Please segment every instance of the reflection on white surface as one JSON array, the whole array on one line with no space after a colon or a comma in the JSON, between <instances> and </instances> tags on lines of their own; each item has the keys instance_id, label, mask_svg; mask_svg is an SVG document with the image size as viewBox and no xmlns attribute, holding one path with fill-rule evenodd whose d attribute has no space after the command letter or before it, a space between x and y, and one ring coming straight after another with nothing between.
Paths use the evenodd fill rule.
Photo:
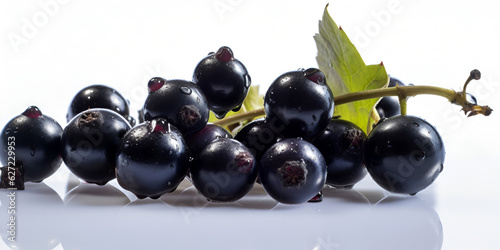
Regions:
<instances>
[{"instance_id":1,"label":"reflection on white surface","mask_svg":"<svg viewBox=\"0 0 500 250\"><path fill-rule=\"evenodd\" d=\"M317 203L307 203L299 205L287 205L276 203L258 183L249 194L239 201L230 203L211 203L200 195L188 181L184 181L177 190L156 200L149 199L139 200L112 183L104 186L82 183L65 193L62 200L57 192L46 184L28 184L25 191L16 191L17 213L18 220L15 245L9 241L5 230L0 230L3 243L14 249L157 249L161 248L176 249L386 249L440 249L443 241L443 229L438 215L426 201L418 197L388 195L380 189L363 187L351 190L324 189L324 201ZM3 222L8 221L8 190L0 190L0 217ZM69 176L67 182L55 187L74 186L74 177Z\"/></svg>"}]
</instances>

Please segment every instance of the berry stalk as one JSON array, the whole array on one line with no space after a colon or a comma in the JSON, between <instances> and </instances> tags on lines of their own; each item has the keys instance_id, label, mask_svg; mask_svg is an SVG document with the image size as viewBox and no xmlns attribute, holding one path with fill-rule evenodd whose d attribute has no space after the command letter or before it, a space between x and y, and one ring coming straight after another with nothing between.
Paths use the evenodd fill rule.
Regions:
<instances>
[{"instance_id":1,"label":"berry stalk","mask_svg":"<svg viewBox=\"0 0 500 250\"><path fill-rule=\"evenodd\" d=\"M492 110L488 105L482 106L471 103L466 99L466 88L470 81L480 79L480 74L478 70L473 70L464 85L464 92L457 92L453 90L434 86L399 86L380 89L368 90L350 93L334 97L334 101L335 105L340 105L362 100L376 98L380 98L388 96L399 96L401 107L401 114L406 115L406 103L407 97L409 97L426 94L440 96L445 98L453 104L461 106L464 113L468 116L473 116L479 114L487 116L491 114ZM256 117L266 115L263 108L225 118L215 122L214 123L221 126L226 126L243 121L252 119Z\"/></svg>"}]
</instances>

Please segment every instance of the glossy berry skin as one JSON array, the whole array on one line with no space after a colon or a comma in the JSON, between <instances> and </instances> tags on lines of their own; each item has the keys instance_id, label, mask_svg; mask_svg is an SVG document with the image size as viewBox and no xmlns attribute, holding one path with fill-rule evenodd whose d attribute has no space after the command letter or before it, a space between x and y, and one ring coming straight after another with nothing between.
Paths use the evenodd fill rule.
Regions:
<instances>
[{"instance_id":1,"label":"glossy berry skin","mask_svg":"<svg viewBox=\"0 0 500 250\"><path fill-rule=\"evenodd\" d=\"M200 88L207 98L209 107L218 118L223 118L227 112L234 110L238 110L243 102L247 94L251 84L251 78L245 66L239 60L235 59L232 51L229 47L223 46L215 53L211 53L199 62L194 71L193 76L193 80Z\"/></svg>"},{"instance_id":2,"label":"glossy berry skin","mask_svg":"<svg viewBox=\"0 0 500 250\"><path fill-rule=\"evenodd\" d=\"M356 125L350 121L338 119L332 119L325 131L317 138L312 142L320 151L324 157L327 165L327 177L326 184L341 189L349 189L365 177L367 172L362 160L362 147L366 134Z\"/></svg>"},{"instance_id":3,"label":"glossy berry skin","mask_svg":"<svg viewBox=\"0 0 500 250\"><path fill-rule=\"evenodd\" d=\"M162 118L156 118L138 125L125 134L118 150L117 156L116 175L119 185L125 189L130 191L140 198L150 197L155 199L166 193L174 191L186 175L188 169L189 157L189 151L180 131L172 125Z\"/></svg>"},{"instance_id":4,"label":"glossy berry skin","mask_svg":"<svg viewBox=\"0 0 500 250\"><path fill-rule=\"evenodd\" d=\"M119 114L108 109L95 108L97 109L90 109L79 114L69 122L63 131L61 142L61 155L69 170L78 177L87 182L102 185L115 178L116 154L122 138L131 127L129 123Z\"/></svg>"},{"instance_id":5,"label":"glossy berry skin","mask_svg":"<svg viewBox=\"0 0 500 250\"><path fill-rule=\"evenodd\" d=\"M244 145L233 139L225 138L221 138L213 141L202 150L200 154L196 157L190 170L192 182L198 191L210 201L223 202L232 202L240 199L251 190L256 180L258 172L254 156L251 153Z\"/></svg>"},{"instance_id":6,"label":"glossy berry skin","mask_svg":"<svg viewBox=\"0 0 500 250\"><path fill-rule=\"evenodd\" d=\"M183 134L189 134L202 129L208 123L209 113L206 98L200 90L197 85L189 81L181 80L166 80L155 84L149 83L149 93L144 105L143 111L145 120L149 121L154 118L161 117L167 119L167 121L179 129Z\"/></svg>"},{"instance_id":7,"label":"glossy berry skin","mask_svg":"<svg viewBox=\"0 0 500 250\"><path fill-rule=\"evenodd\" d=\"M18 161L22 162L24 178L24 182L40 182L53 174L60 166L62 162L59 151L63 129L56 120L43 114L36 106L30 106L22 114L15 117L6 124L1 133L0 140L0 146L2 150L0 152L0 158L2 166L13 166L8 162L14 162ZM9 151L14 152L9 155ZM9 156L13 157L9 159Z\"/></svg>"},{"instance_id":8,"label":"glossy berry skin","mask_svg":"<svg viewBox=\"0 0 500 250\"><path fill-rule=\"evenodd\" d=\"M439 134L432 125L420 118L412 116L396 116L384 120L377 125L370 133L366 139L364 145L364 161L367 169L372 178L383 188L391 192L398 193L409 194L413 195L422 190L433 183L443 169L443 165L445 157L445 151L443 142Z\"/></svg>"},{"instance_id":9,"label":"glossy berry skin","mask_svg":"<svg viewBox=\"0 0 500 250\"><path fill-rule=\"evenodd\" d=\"M322 189L326 181L327 171L326 163L320 151L310 143L304 140L297 138L290 138L278 142L268 149L259 162L259 178L263 187L270 196L280 203L291 204L297 204L307 202L317 195Z\"/></svg>"},{"instance_id":10,"label":"glossy berry skin","mask_svg":"<svg viewBox=\"0 0 500 250\"><path fill-rule=\"evenodd\" d=\"M299 137L306 139L312 139L321 133L326 127L333 116L334 106L333 95L325 80L323 73L317 69L309 68L311 69L288 72L278 77L269 87L265 96L264 103L265 112L268 119L273 120L285 129L280 133L288 138Z\"/></svg>"},{"instance_id":11,"label":"glossy berry skin","mask_svg":"<svg viewBox=\"0 0 500 250\"><path fill-rule=\"evenodd\" d=\"M388 118L393 116L400 115L400 107L398 97L391 96L387 96L380 99L380 100L376 106L376 109L381 119L382 118ZM393 77L390 77L390 81L388 87L402 86L406 85L398 79Z\"/></svg>"},{"instance_id":12,"label":"glossy berry skin","mask_svg":"<svg viewBox=\"0 0 500 250\"><path fill-rule=\"evenodd\" d=\"M266 151L266 150L284 137L278 132L284 128L282 127L278 127L272 122L264 118L260 118L251 122L246 125L235 135L235 139L239 141L245 145L252 153L256 158L258 162L262 156Z\"/></svg>"},{"instance_id":13,"label":"glossy berry skin","mask_svg":"<svg viewBox=\"0 0 500 250\"><path fill-rule=\"evenodd\" d=\"M194 133L184 136L186 142L193 156L197 156L205 147L213 141L220 138L233 138L231 134L227 130L222 127L215 124L207 124L204 128Z\"/></svg>"},{"instance_id":14,"label":"glossy berry skin","mask_svg":"<svg viewBox=\"0 0 500 250\"><path fill-rule=\"evenodd\" d=\"M68 122L74 117L81 112L93 108L103 108L112 110L123 116L133 127L136 122L134 118L130 115L129 101L125 98L115 89L111 87L104 85L91 85L86 87L81 90L74 96L68 109L66 117Z\"/></svg>"}]
</instances>

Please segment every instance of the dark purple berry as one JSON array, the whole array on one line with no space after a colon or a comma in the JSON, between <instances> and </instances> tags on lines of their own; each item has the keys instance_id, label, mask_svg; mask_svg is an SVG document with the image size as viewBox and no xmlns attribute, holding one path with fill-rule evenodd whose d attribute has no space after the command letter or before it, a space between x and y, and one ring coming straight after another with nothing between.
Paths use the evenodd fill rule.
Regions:
<instances>
[{"instance_id":1,"label":"dark purple berry","mask_svg":"<svg viewBox=\"0 0 500 250\"><path fill-rule=\"evenodd\" d=\"M283 128L275 126L271 121L262 118L253 121L244 126L235 136L235 139L239 141L249 148L249 149L255 156L258 162L269 146L270 147L284 137L279 133Z\"/></svg>"},{"instance_id":2,"label":"dark purple berry","mask_svg":"<svg viewBox=\"0 0 500 250\"><path fill-rule=\"evenodd\" d=\"M116 156L122 138L131 127L129 123L119 114L108 109L98 109L90 109L81 113L71 120L64 129L62 136L62 141L61 154L64 161L70 171L78 177L89 183L94 183L99 185L103 185L115 178Z\"/></svg>"},{"instance_id":3,"label":"dark purple berry","mask_svg":"<svg viewBox=\"0 0 500 250\"><path fill-rule=\"evenodd\" d=\"M271 85L267 91L264 101L264 106L267 118L274 121L279 126L284 128L280 133L287 138L299 137L306 139L312 139L321 133L327 126L333 115L334 108L333 95L325 80L323 73L317 69L311 68L311 69L288 72L277 78Z\"/></svg>"},{"instance_id":4,"label":"dark purple berry","mask_svg":"<svg viewBox=\"0 0 500 250\"><path fill-rule=\"evenodd\" d=\"M81 112L93 108L102 108L109 109L116 112L121 115L133 126L134 126L136 122L134 118L130 114L129 101L122 96L117 90L108 86L102 85L92 85L82 89L74 96L72 101L69 107L68 112L66 116L68 122L74 117Z\"/></svg>"},{"instance_id":5,"label":"dark purple berry","mask_svg":"<svg viewBox=\"0 0 500 250\"><path fill-rule=\"evenodd\" d=\"M363 151L363 158L367 169L372 178L383 188L391 192L408 194L413 195L422 190L433 183L443 169L443 165L445 157L445 151L443 142L439 134L433 126L420 118L412 116L395 116L386 119L379 123L370 133L365 141Z\"/></svg>"},{"instance_id":6,"label":"dark purple berry","mask_svg":"<svg viewBox=\"0 0 500 250\"><path fill-rule=\"evenodd\" d=\"M234 110L238 110L245 98L251 85L251 80L247 70L243 64L239 60L235 59L232 51L229 47L223 46L215 53L211 53L199 62L194 71L193 80L199 87L206 97L208 102L209 109L213 111L218 118L223 118L227 112Z\"/></svg>"},{"instance_id":7,"label":"dark purple berry","mask_svg":"<svg viewBox=\"0 0 500 250\"><path fill-rule=\"evenodd\" d=\"M185 136L186 143L190 149L193 156L197 156L206 146L216 139L223 138L232 138L232 136L227 130L220 126L213 124L207 124L204 128L194 133Z\"/></svg>"},{"instance_id":8,"label":"dark purple berry","mask_svg":"<svg viewBox=\"0 0 500 250\"><path fill-rule=\"evenodd\" d=\"M361 180L366 176L367 172L362 160L362 147L366 134L356 125L349 121L338 119L332 119L325 131L312 142L320 151L324 157L327 165L327 179L326 184L342 189L350 189L355 184Z\"/></svg>"},{"instance_id":9,"label":"dark purple berry","mask_svg":"<svg viewBox=\"0 0 500 250\"><path fill-rule=\"evenodd\" d=\"M176 127L170 124L164 118L156 118L138 125L125 134L118 150L117 156L116 175L119 185L125 189L130 191L140 198L150 197L155 199L166 193L174 191L186 175L188 170L189 156L189 152L181 133Z\"/></svg>"},{"instance_id":10,"label":"dark purple berry","mask_svg":"<svg viewBox=\"0 0 500 250\"><path fill-rule=\"evenodd\" d=\"M189 134L197 131L203 128L208 123L209 113L205 97L194 83L183 80L171 80L165 81L158 78L153 78L149 83L149 93L144 105L143 111L145 120L151 120L158 117L164 118L180 130L183 134Z\"/></svg>"},{"instance_id":11,"label":"dark purple berry","mask_svg":"<svg viewBox=\"0 0 500 250\"><path fill-rule=\"evenodd\" d=\"M198 191L209 200L221 202L229 202L238 200L248 193L252 188L256 180L258 172L254 157L248 149L242 144L234 139L226 138L221 138L213 141L205 147L195 159L190 169L192 182Z\"/></svg>"},{"instance_id":12,"label":"dark purple berry","mask_svg":"<svg viewBox=\"0 0 500 250\"><path fill-rule=\"evenodd\" d=\"M17 116L8 122L3 129L0 136L1 142L0 161L3 166L8 166L9 162L21 161L24 169L24 182L40 182L53 174L60 166L62 162L59 151L63 129L58 122L50 117L45 115L35 106L29 106L21 115Z\"/></svg>"},{"instance_id":13,"label":"dark purple berry","mask_svg":"<svg viewBox=\"0 0 500 250\"><path fill-rule=\"evenodd\" d=\"M296 204L305 202L310 200L320 192L325 184L327 172L326 162L318 149L310 143L304 140L295 138L289 138L276 143L267 150L259 162L259 178L263 187L270 196L279 202L289 204Z\"/></svg>"}]
</instances>

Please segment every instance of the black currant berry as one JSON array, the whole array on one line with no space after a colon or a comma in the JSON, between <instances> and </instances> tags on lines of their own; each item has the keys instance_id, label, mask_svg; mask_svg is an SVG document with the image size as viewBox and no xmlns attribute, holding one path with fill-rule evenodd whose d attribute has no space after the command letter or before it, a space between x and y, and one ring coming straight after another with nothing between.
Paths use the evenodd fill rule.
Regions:
<instances>
[{"instance_id":1,"label":"black currant berry","mask_svg":"<svg viewBox=\"0 0 500 250\"><path fill-rule=\"evenodd\" d=\"M283 127L281 133L286 137L300 137L306 139L312 139L321 133L326 127L333 116L334 106L333 95L325 80L325 77L321 71L315 68L311 68L306 70L301 70L289 72L282 75L275 80L268 89L264 101L264 106L266 115L269 120L274 121L279 127Z\"/></svg>"},{"instance_id":2,"label":"black currant berry","mask_svg":"<svg viewBox=\"0 0 500 250\"><path fill-rule=\"evenodd\" d=\"M215 53L211 53L199 62L194 71L193 80L199 87L205 95L207 99L209 108L219 119L224 117L226 113L232 110L239 110L247 94L251 84L251 79L246 68L239 60L235 59L232 51L229 47L223 46Z\"/></svg>"},{"instance_id":3,"label":"black currant berry","mask_svg":"<svg viewBox=\"0 0 500 250\"><path fill-rule=\"evenodd\" d=\"M364 145L364 162L369 173L376 182L382 187L390 192L410 194L413 195L429 186L438 176L443 169L443 165L445 157L445 151L443 142L439 134L433 126L420 118L412 116L395 116L384 120L377 125L370 133L366 139Z\"/></svg>"},{"instance_id":4,"label":"black currant berry","mask_svg":"<svg viewBox=\"0 0 500 250\"><path fill-rule=\"evenodd\" d=\"M66 117L68 122L74 117L81 112L93 108L103 108L112 110L123 116L133 127L136 122L134 118L130 116L129 101L125 98L116 90L108 86L102 85L92 85L86 87L81 90L74 96L68 109Z\"/></svg>"},{"instance_id":5,"label":"black currant berry","mask_svg":"<svg viewBox=\"0 0 500 250\"><path fill-rule=\"evenodd\" d=\"M94 183L99 185L103 185L115 178L116 154L122 138L131 127L129 123L119 114L108 109L95 108L82 112L72 119L64 129L62 136L61 149L61 154L64 161L70 171L78 177L89 183Z\"/></svg>"},{"instance_id":6,"label":"black currant berry","mask_svg":"<svg viewBox=\"0 0 500 250\"><path fill-rule=\"evenodd\" d=\"M376 106L376 109L381 119L382 118L388 118L393 116L400 115L400 107L398 97L391 96L387 96L382 98L381 99ZM406 85L398 79L391 77L390 76L390 81L388 87L402 86Z\"/></svg>"},{"instance_id":7,"label":"black currant berry","mask_svg":"<svg viewBox=\"0 0 500 250\"><path fill-rule=\"evenodd\" d=\"M174 191L186 175L188 170L189 156L189 151L180 131L174 126L170 124L164 118L156 118L138 125L126 133L123 138L117 154L116 177L119 185L125 189L130 191L140 198L148 197L157 198L166 193Z\"/></svg>"},{"instance_id":8,"label":"black currant berry","mask_svg":"<svg viewBox=\"0 0 500 250\"><path fill-rule=\"evenodd\" d=\"M200 154L196 157L190 170L192 182L198 191L209 200L220 202L229 202L238 200L248 193L252 188L256 180L258 172L254 156L244 145L234 139L226 138L221 138L213 141L202 150Z\"/></svg>"},{"instance_id":9,"label":"black currant berry","mask_svg":"<svg viewBox=\"0 0 500 250\"><path fill-rule=\"evenodd\" d=\"M195 132L203 128L208 123L209 113L206 98L195 84L189 81L181 80L167 80L160 78L152 78L148 85L149 93L144 105L143 111L145 120L151 120L154 118L161 117L167 119L167 121L179 129L182 133L187 134Z\"/></svg>"},{"instance_id":10,"label":"black currant berry","mask_svg":"<svg viewBox=\"0 0 500 250\"><path fill-rule=\"evenodd\" d=\"M204 128L194 133L184 136L186 142L191 152L192 156L196 156L209 144L215 139L224 138L232 138L232 136L227 130L222 127L215 124L207 124Z\"/></svg>"},{"instance_id":11,"label":"black currant berry","mask_svg":"<svg viewBox=\"0 0 500 250\"><path fill-rule=\"evenodd\" d=\"M289 138L276 143L267 150L259 162L259 178L264 188L269 195L277 201L286 204L297 204L309 201L321 191L325 183L327 174L327 168L326 163L320 151L310 143L304 140L296 138Z\"/></svg>"},{"instance_id":12,"label":"black currant berry","mask_svg":"<svg viewBox=\"0 0 500 250\"><path fill-rule=\"evenodd\" d=\"M320 151L324 157L327 165L327 184L340 189L350 189L355 184L361 180L366 176L367 172L362 160L362 147L366 134L356 125L349 121L338 119L332 119L325 131L312 142Z\"/></svg>"},{"instance_id":13,"label":"black currant berry","mask_svg":"<svg viewBox=\"0 0 500 250\"><path fill-rule=\"evenodd\" d=\"M264 118L262 118L253 121L244 126L235 136L235 139L239 141L245 145L254 155L258 162L266 150L270 147L283 138L283 136L279 132L284 128L275 126L272 122Z\"/></svg>"},{"instance_id":14,"label":"black currant berry","mask_svg":"<svg viewBox=\"0 0 500 250\"><path fill-rule=\"evenodd\" d=\"M35 106L30 106L21 115L17 116L8 122L3 129L0 136L1 142L0 160L3 166L8 166L10 162L21 161L23 166L24 182L40 182L54 173L60 166L62 162L59 152L62 134L63 130L57 121L50 117L45 115Z\"/></svg>"}]
</instances>

